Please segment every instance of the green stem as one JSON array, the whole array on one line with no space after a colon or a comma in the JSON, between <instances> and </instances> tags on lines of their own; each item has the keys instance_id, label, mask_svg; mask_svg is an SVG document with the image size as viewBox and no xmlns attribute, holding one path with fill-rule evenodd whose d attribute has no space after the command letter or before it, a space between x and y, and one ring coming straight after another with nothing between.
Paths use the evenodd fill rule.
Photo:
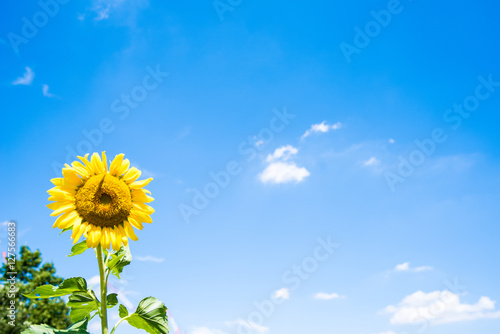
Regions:
<instances>
[{"instance_id":1,"label":"green stem","mask_svg":"<svg viewBox=\"0 0 500 334\"><path fill-rule=\"evenodd\" d=\"M118 322L116 324L113 328L110 334L113 334L115 330L118 326L118 325L129 317L130 316L127 316L123 318Z\"/></svg>"},{"instance_id":2,"label":"green stem","mask_svg":"<svg viewBox=\"0 0 500 334\"><path fill-rule=\"evenodd\" d=\"M107 281L105 275L105 271L103 258L102 249L100 244L97 245L96 252L99 266L100 278L101 302L101 320L102 334L108 334L107 323L107 307L106 303L107 293Z\"/></svg>"}]
</instances>

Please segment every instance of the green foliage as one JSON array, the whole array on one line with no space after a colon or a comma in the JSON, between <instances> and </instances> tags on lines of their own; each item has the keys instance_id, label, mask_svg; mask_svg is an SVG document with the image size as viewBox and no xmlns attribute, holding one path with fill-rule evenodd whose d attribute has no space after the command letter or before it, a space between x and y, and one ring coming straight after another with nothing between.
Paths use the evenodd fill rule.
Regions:
<instances>
[{"instance_id":1,"label":"green foliage","mask_svg":"<svg viewBox=\"0 0 500 334\"><path fill-rule=\"evenodd\" d=\"M157 299L153 297L147 297L140 302L135 312L129 315L127 310L124 306L120 304L119 309L119 315L132 326L139 329L142 329L151 334L169 334L169 329L168 322L166 313L167 309L165 305Z\"/></svg>"},{"instance_id":2,"label":"green foliage","mask_svg":"<svg viewBox=\"0 0 500 334\"><path fill-rule=\"evenodd\" d=\"M17 290L15 298L17 311L14 328L7 323L10 319L5 316L0 317L0 333L5 334L17 334L28 327L32 324L36 324L45 323L57 329L65 329L70 325L69 310L65 303L60 297L36 300L32 300L22 295L33 291L36 287L49 284L54 285L58 285L62 283L63 279L55 275L56 270L51 262L42 264L42 259L40 251L31 252L28 247L22 246L20 252L20 257L16 258L15 269L17 273L17 281L15 285ZM5 285L10 277L7 273L13 271L4 264L0 269L0 277L1 281L0 290L0 308L6 311L11 299L8 296L8 285L10 284Z\"/></svg>"},{"instance_id":3,"label":"green foliage","mask_svg":"<svg viewBox=\"0 0 500 334\"><path fill-rule=\"evenodd\" d=\"M72 325L66 330L55 329L47 325L33 325L28 329L22 332L22 334L90 334L87 330L88 319L85 319Z\"/></svg>"},{"instance_id":4,"label":"green foliage","mask_svg":"<svg viewBox=\"0 0 500 334\"><path fill-rule=\"evenodd\" d=\"M107 264L107 270L108 270L120 280L120 274L123 270L124 267L130 264L132 260L132 256L129 247L122 246L119 251L110 255L111 257Z\"/></svg>"},{"instance_id":5,"label":"green foliage","mask_svg":"<svg viewBox=\"0 0 500 334\"><path fill-rule=\"evenodd\" d=\"M71 254L67 256L70 257L81 254L87 250L88 249L87 245L86 240L84 240L74 245L71 250Z\"/></svg>"}]
</instances>

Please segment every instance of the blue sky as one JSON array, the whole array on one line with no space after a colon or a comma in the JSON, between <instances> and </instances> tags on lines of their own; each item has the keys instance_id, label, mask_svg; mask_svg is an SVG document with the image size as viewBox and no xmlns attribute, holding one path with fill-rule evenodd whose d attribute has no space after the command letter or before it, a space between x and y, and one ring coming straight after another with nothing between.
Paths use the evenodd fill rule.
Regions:
<instances>
[{"instance_id":1,"label":"blue sky","mask_svg":"<svg viewBox=\"0 0 500 334\"><path fill-rule=\"evenodd\" d=\"M83 276L94 282L98 267L90 251L76 260L66 257L72 244L69 235L58 236L46 206L51 177L59 177L58 165L73 161L75 154L106 150L108 158L122 152L153 181L148 187L155 197L153 223L138 232L139 240L130 245L135 261L125 269L123 282L111 281L113 288L122 292L121 302L132 308L144 297L154 294L170 308L173 331L192 334L300 334L498 333L500 329L499 188L500 55L498 3L493 1L437 2L425 1L355 1L333 4L321 2L191 1L118 0L42 1L4 3L1 13L0 33L2 119L0 137L2 187L0 221L17 220L19 243L41 250L46 261L53 261L62 277ZM124 324L121 333L136 333Z\"/></svg>"}]
</instances>

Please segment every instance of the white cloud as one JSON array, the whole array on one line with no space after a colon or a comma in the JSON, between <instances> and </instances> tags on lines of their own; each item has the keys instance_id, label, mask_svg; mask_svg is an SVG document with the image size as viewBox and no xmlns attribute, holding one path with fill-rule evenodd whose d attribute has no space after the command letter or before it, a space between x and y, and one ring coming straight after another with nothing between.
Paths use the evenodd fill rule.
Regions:
<instances>
[{"instance_id":1,"label":"white cloud","mask_svg":"<svg viewBox=\"0 0 500 334\"><path fill-rule=\"evenodd\" d=\"M395 142L396 141L392 138L391 138L387 141L391 144L394 144Z\"/></svg>"},{"instance_id":2,"label":"white cloud","mask_svg":"<svg viewBox=\"0 0 500 334\"><path fill-rule=\"evenodd\" d=\"M289 299L290 297L290 293L288 288L282 288L274 292L273 297L277 299Z\"/></svg>"},{"instance_id":3,"label":"white cloud","mask_svg":"<svg viewBox=\"0 0 500 334\"><path fill-rule=\"evenodd\" d=\"M98 275L94 276L87 280L87 284L88 286L92 286L99 285L100 283L100 277L101 276Z\"/></svg>"},{"instance_id":4,"label":"white cloud","mask_svg":"<svg viewBox=\"0 0 500 334\"><path fill-rule=\"evenodd\" d=\"M52 97L57 97L57 96L49 92L49 86L47 84L43 84L42 87L42 91L44 96L47 97L51 98Z\"/></svg>"},{"instance_id":5,"label":"white cloud","mask_svg":"<svg viewBox=\"0 0 500 334\"><path fill-rule=\"evenodd\" d=\"M314 299L321 300L326 300L339 299L343 299L346 297L335 293L325 293L321 292L314 295Z\"/></svg>"},{"instance_id":6,"label":"white cloud","mask_svg":"<svg viewBox=\"0 0 500 334\"><path fill-rule=\"evenodd\" d=\"M210 329L206 327L195 327L189 332L192 334L225 334L227 333L220 330L214 329Z\"/></svg>"},{"instance_id":7,"label":"white cloud","mask_svg":"<svg viewBox=\"0 0 500 334\"><path fill-rule=\"evenodd\" d=\"M380 159L379 161L376 157L372 157L362 163L364 164L362 165L367 166L375 166L380 164Z\"/></svg>"},{"instance_id":8,"label":"white cloud","mask_svg":"<svg viewBox=\"0 0 500 334\"><path fill-rule=\"evenodd\" d=\"M27 67L26 66L24 75L21 77L19 77L11 83L14 85L31 85L31 84L33 81L35 74L30 67Z\"/></svg>"},{"instance_id":9,"label":"white cloud","mask_svg":"<svg viewBox=\"0 0 500 334\"><path fill-rule=\"evenodd\" d=\"M295 162L288 161L298 154L298 149L290 145L286 145L278 148L271 154L267 155L266 162L269 164L259 176L262 183L272 183L276 184L293 182L297 183L301 182L310 175L309 171L303 167L298 167Z\"/></svg>"},{"instance_id":10,"label":"white cloud","mask_svg":"<svg viewBox=\"0 0 500 334\"><path fill-rule=\"evenodd\" d=\"M301 182L311 174L307 169L303 167L299 167L294 163L274 162L269 165L260 175L260 180L264 183L273 183L277 184L282 183L296 182L297 183Z\"/></svg>"},{"instance_id":11,"label":"white cloud","mask_svg":"<svg viewBox=\"0 0 500 334\"><path fill-rule=\"evenodd\" d=\"M273 154L268 155L266 159L267 162L272 162L277 160L286 161L297 154L298 153L298 149L290 145L286 145L279 148L275 150Z\"/></svg>"},{"instance_id":12,"label":"white cloud","mask_svg":"<svg viewBox=\"0 0 500 334\"><path fill-rule=\"evenodd\" d=\"M318 124L314 124L302 135L301 139L303 139L314 133L326 133L332 130L336 130L340 129L343 125L339 122L336 123L332 125L328 125L325 120L323 122Z\"/></svg>"},{"instance_id":13,"label":"white cloud","mask_svg":"<svg viewBox=\"0 0 500 334\"><path fill-rule=\"evenodd\" d=\"M142 261L153 262L160 263L164 261L164 258L159 258L149 255L145 256L137 256L133 259L140 261Z\"/></svg>"},{"instance_id":14,"label":"white cloud","mask_svg":"<svg viewBox=\"0 0 500 334\"><path fill-rule=\"evenodd\" d=\"M404 262L406 263L398 264L394 269L394 271L399 272L419 272L431 270L433 269L433 267L427 266L422 266L414 268L411 268L409 262Z\"/></svg>"},{"instance_id":15,"label":"white cloud","mask_svg":"<svg viewBox=\"0 0 500 334\"><path fill-rule=\"evenodd\" d=\"M248 322L240 318L233 321L227 322L225 324L230 327L235 326L241 326L249 328L259 333L264 333L270 330L269 329L269 328L252 322Z\"/></svg>"},{"instance_id":16,"label":"white cloud","mask_svg":"<svg viewBox=\"0 0 500 334\"><path fill-rule=\"evenodd\" d=\"M477 303L473 304L465 304L460 301L460 296L449 291L436 291L428 293L418 291L406 297L396 306L390 305L385 308L382 312L393 315L390 320L391 324L413 324L427 322L431 325L475 320L489 318L500 318L500 311L495 310L495 302L488 297L480 297Z\"/></svg>"}]
</instances>

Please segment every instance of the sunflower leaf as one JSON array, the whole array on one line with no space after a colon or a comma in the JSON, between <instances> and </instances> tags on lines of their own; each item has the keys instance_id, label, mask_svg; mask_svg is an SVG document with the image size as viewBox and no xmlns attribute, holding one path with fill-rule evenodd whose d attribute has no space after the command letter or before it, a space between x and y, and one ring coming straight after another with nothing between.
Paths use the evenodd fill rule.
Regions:
<instances>
[{"instance_id":1,"label":"sunflower leaf","mask_svg":"<svg viewBox=\"0 0 500 334\"><path fill-rule=\"evenodd\" d=\"M169 329L166 311L167 309L164 304L154 297L147 297L140 302L135 312L129 315L125 315L125 313L126 309L120 306L120 316L124 314L128 323L135 328L142 329L151 334L169 334Z\"/></svg>"},{"instance_id":2,"label":"sunflower leaf","mask_svg":"<svg viewBox=\"0 0 500 334\"><path fill-rule=\"evenodd\" d=\"M76 292L70 295L67 305L70 309L70 317L71 321L76 322L81 321L85 319L89 316L91 312L98 310L99 304L97 300L92 297L88 291L84 292Z\"/></svg>"},{"instance_id":3,"label":"sunflower leaf","mask_svg":"<svg viewBox=\"0 0 500 334\"><path fill-rule=\"evenodd\" d=\"M131 263L132 259L132 255L131 255L129 247L122 246L119 251L110 255L111 257L107 264L107 267L109 271L118 278L120 279L120 274L123 270L123 268Z\"/></svg>"},{"instance_id":4,"label":"sunflower leaf","mask_svg":"<svg viewBox=\"0 0 500 334\"><path fill-rule=\"evenodd\" d=\"M88 249L87 245L86 240L84 240L74 245L71 249L71 254L66 256L70 257L81 254L87 250Z\"/></svg>"},{"instance_id":5,"label":"sunflower leaf","mask_svg":"<svg viewBox=\"0 0 500 334\"><path fill-rule=\"evenodd\" d=\"M129 313L127 309L124 305L120 304L119 305L119 314L120 318L123 318L129 315Z\"/></svg>"},{"instance_id":6,"label":"sunflower leaf","mask_svg":"<svg viewBox=\"0 0 500 334\"><path fill-rule=\"evenodd\" d=\"M87 284L84 278L80 277L74 277L64 280L58 287L50 285L46 285L38 286L35 290L28 294L22 294L28 298L37 298L42 299L47 298L58 297L74 293L80 291L87 292Z\"/></svg>"},{"instance_id":7,"label":"sunflower leaf","mask_svg":"<svg viewBox=\"0 0 500 334\"><path fill-rule=\"evenodd\" d=\"M77 322L73 324L65 330L56 329L44 324L45 325L32 325L27 329L22 332L22 334L90 334L87 330L88 319L84 319L84 320Z\"/></svg>"},{"instance_id":8,"label":"sunflower leaf","mask_svg":"<svg viewBox=\"0 0 500 334\"><path fill-rule=\"evenodd\" d=\"M111 308L117 305L118 303L117 295L116 293L112 293L108 295L107 294L106 300L106 304L107 308Z\"/></svg>"}]
</instances>

